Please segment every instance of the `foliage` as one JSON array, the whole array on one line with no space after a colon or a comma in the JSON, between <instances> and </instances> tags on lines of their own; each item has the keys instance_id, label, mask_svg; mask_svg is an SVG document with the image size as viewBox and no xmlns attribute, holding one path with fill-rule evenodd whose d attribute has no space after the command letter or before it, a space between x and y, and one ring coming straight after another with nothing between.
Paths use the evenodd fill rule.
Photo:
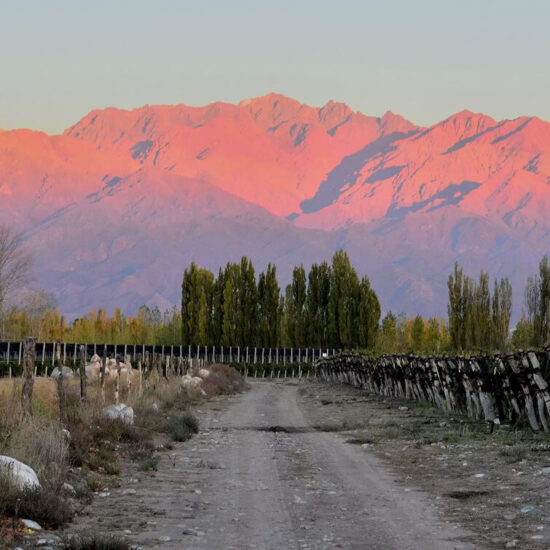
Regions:
<instances>
[{"instance_id":1,"label":"foliage","mask_svg":"<svg viewBox=\"0 0 550 550\"><path fill-rule=\"evenodd\" d=\"M346 253L341 250L334 255L330 266L325 262L319 265L313 264L308 274L303 266L295 266L292 279L282 295L278 284L275 266L271 265L256 278L252 262L244 256L239 263L228 263L216 278L208 271L193 264L184 273L182 285L182 341L184 345L199 345L250 346L270 348L278 347L360 347L372 350L376 341L380 316L380 304L367 276L360 280Z\"/></svg>"},{"instance_id":2,"label":"foliage","mask_svg":"<svg viewBox=\"0 0 550 550\"><path fill-rule=\"evenodd\" d=\"M151 309L143 305L134 316L124 316L117 307L112 317L108 316L106 310L93 310L86 316L77 319L70 325L57 309L51 309L52 300L44 297L41 307L25 302L21 307L12 307L6 314L4 321L6 328L6 334L11 340L21 341L31 335L36 337L38 342L51 342L59 340L67 342L119 344L142 344L177 345L181 344L181 313L175 308L165 311L163 315L158 308Z\"/></svg>"},{"instance_id":3,"label":"foliage","mask_svg":"<svg viewBox=\"0 0 550 550\"><path fill-rule=\"evenodd\" d=\"M199 426L197 418L190 413L186 413L180 416L173 416L168 418L165 428L174 441L180 442L185 441L191 438L193 434L197 434L199 430Z\"/></svg>"},{"instance_id":4,"label":"foliage","mask_svg":"<svg viewBox=\"0 0 550 550\"><path fill-rule=\"evenodd\" d=\"M396 317L390 310L382 320L376 350L380 354L406 353L438 354L451 349L450 337L445 320L435 317L426 319L419 315L412 317L406 317L403 313Z\"/></svg>"},{"instance_id":5,"label":"foliage","mask_svg":"<svg viewBox=\"0 0 550 550\"><path fill-rule=\"evenodd\" d=\"M448 304L449 328L453 349L457 350L490 349L498 349L503 351L507 348L509 337L509 330L512 302L512 288L508 278L495 279L493 294L491 296L489 275L485 272L481 271L478 282L463 274L463 270L455 262L454 271L448 278L448 290L449 300Z\"/></svg>"}]
</instances>

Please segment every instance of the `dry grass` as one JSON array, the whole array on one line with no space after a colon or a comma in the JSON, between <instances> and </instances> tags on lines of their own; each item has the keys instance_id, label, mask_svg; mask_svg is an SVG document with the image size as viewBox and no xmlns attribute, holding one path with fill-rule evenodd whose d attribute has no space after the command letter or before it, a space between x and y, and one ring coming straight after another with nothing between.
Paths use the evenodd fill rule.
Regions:
<instances>
[{"instance_id":1,"label":"dry grass","mask_svg":"<svg viewBox=\"0 0 550 550\"><path fill-rule=\"evenodd\" d=\"M56 491L61 488L66 478L68 450L69 446L67 436L58 422L47 422L31 419L21 423L16 431L14 431L5 447L0 449L1 454L10 456L31 467L36 473L42 485L52 490Z\"/></svg>"},{"instance_id":2,"label":"dry grass","mask_svg":"<svg viewBox=\"0 0 550 550\"><path fill-rule=\"evenodd\" d=\"M152 372L143 384L142 391L138 391L138 378L134 376L132 391L128 391L127 380L122 375L120 387L120 400L134 408L134 426L104 417L102 408L115 402L115 376L106 379L103 399L97 379L88 381L88 397L85 403L80 400L80 384L78 378L67 378L64 382L67 418L65 427L59 421L59 408L56 381L49 378L35 377L32 406L33 418L25 419L20 406L22 379L0 379L0 453L17 459L35 469L42 486L38 491L20 491L8 485L7 480L0 480L0 525L3 517L24 516L56 529L71 518L71 512L63 496L63 483L68 480L74 485L78 499L85 502L108 482L106 476L120 473L118 459L123 454L139 462L139 468L145 471L155 470L157 466L153 436L159 432L167 432L176 441L185 441L198 431L198 422L190 411L194 405L211 396L231 394L244 390L246 385L242 376L233 369L223 365L214 365L200 389L187 389L179 376L173 376L167 380ZM92 538L73 541L69 548L122 548L120 541Z\"/></svg>"}]
</instances>

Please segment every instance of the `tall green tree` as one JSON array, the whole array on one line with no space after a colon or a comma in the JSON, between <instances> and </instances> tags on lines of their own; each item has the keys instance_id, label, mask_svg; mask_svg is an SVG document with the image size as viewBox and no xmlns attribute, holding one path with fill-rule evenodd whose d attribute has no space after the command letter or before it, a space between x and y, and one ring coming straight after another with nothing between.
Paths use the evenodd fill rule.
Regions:
<instances>
[{"instance_id":1,"label":"tall green tree","mask_svg":"<svg viewBox=\"0 0 550 550\"><path fill-rule=\"evenodd\" d=\"M287 331L290 347L300 347L306 345L306 304L307 288L305 271L304 266L294 267L292 281L287 290L287 298L286 302L287 310L286 318L287 322Z\"/></svg>"},{"instance_id":2,"label":"tall green tree","mask_svg":"<svg viewBox=\"0 0 550 550\"><path fill-rule=\"evenodd\" d=\"M352 266L346 251L340 250L334 254L332 261L331 280L331 291L329 301L329 312L328 335L329 345L333 347L350 348L358 344L358 318L360 295L360 288L359 279L355 270Z\"/></svg>"},{"instance_id":3,"label":"tall green tree","mask_svg":"<svg viewBox=\"0 0 550 550\"><path fill-rule=\"evenodd\" d=\"M239 283L237 292L238 294L240 308L239 325L239 346L253 346L256 344L257 330L258 306L257 301L257 289L254 268L251 261L247 257L243 256L240 263Z\"/></svg>"},{"instance_id":4,"label":"tall green tree","mask_svg":"<svg viewBox=\"0 0 550 550\"><path fill-rule=\"evenodd\" d=\"M239 338L240 308L238 290L240 283L240 270L238 265L234 263L227 263L224 272L223 306L222 307L223 314L222 329L222 346L233 346L240 345Z\"/></svg>"},{"instance_id":5,"label":"tall green tree","mask_svg":"<svg viewBox=\"0 0 550 550\"><path fill-rule=\"evenodd\" d=\"M224 306L225 275L225 272L220 268L216 279L214 283L213 292L212 315L212 324L213 344L218 345L222 342L223 332Z\"/></svg>"},{"instance_id":6,"label":"tall green tree","mask_svg":"<svg viewBox=\"0 0 550 550\"><path fill-rule=\"evenodd\" d=\"M454 272L449 276L448 283L448 294L449 300L448 307L449 329L453 346L457 350L465 349L465 320L464 316L465 308L463 290L463 270L459 266L457 261L454 265Z\"/></svg>"},{"instance_id":7,"label":"tall green tree","mask_svg":"<svg viewBox=\"0 0 550 550\"><path fill-rule=\"evenodd\" d=\"M210 344L212 332L211 326L212 312L212 303L214 283L214 277L212 273L204 268L200 268L193 262L187 270L185 270L182 285L182 340L185 345L199 345Z\"/></svg>"},{"instance_id":8,"label":"tall green tree","mask_svg":"<svg viewBox=\"0 0 550 550\"><path fill-rule=\"evenodd\" d=\"M366 349L374 349L378 335L381 312L380 304L377 295L371 287L370 280L366 276L362 278L360 285L359 322L359 347Z\"/></svg>"},{"instance_id":9,"label":"tall green tree","mask_svg":"<svg viewBox=\"0 0 550 550\"><path fill-rule=\"evenodd\" d=\"M313 263L308 275L308 284L305 309L306 329L306 335L307 345L316 348L321 347L327 343L329 310L329 303L331 288L331 267L325 262L318 265Z\"/></svg>"},{"instance_id":10,"label":"tall green tree","mask_svg":"<svg viewBox=\"0 0 550 550\"><path fill-rule=\"evenodd\" d=\"M279 304L280 290L276 273L276 268L273 264L268 264L266 271L260 274L258 284L258 305L259 327L258 344L263 347L268 348L273 348L277 346L280 339Z\"/></svg>"}]
</instances>

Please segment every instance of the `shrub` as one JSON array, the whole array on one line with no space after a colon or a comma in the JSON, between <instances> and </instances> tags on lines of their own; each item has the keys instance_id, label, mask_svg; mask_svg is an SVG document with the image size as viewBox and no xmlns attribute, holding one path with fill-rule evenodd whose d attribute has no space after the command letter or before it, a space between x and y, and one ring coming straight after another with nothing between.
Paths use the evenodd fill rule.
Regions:
<instances>
[{"instance_id":1,"label":"shrub","mask_svg":"<svg viewBox=\"0 0 550 550\"><path fill-rule=\"evenodd\" d=\"M94 535L87 535L85 536L71 536L73 537L63 539L63 548L66 550L130 550L130 544L120 538L112 536Z\"/></svg>"},{"instance_id":2,"label":"shrub","mask_svg":"<svg viewBox=\"0 0 550 550\"><path fill-rule=\"evenodd\" d=\"M244 379L236 369L227 365L215 364L209 367L210 375L203 381L202 388L208 396L225 395L229 395L241 392L247 387Z\"/></svg>"},{"instance_id":3,"label":"shrub","mask_svg":"<svg viewBox=\"0 0 550 550\"><path fill-rule=\"evenodd\" d=\"M155 457L148 457L142 460L141 460L138 466L138 470L147 472L153 470L153 471L157 471L158 467L158 459Z\"/></svg>"},{"instance_id":4,"label":"shrub","mask_svg":"<svg viewBox=\"0 0 550 550\"><path fill-rule=\"evenodd\" d=\"M191 438L193 434L197 434L199 430L199 426L197 418L190 413L186 413L182 415L170 417L166 423L166 430L171 436L174 441L182 442Z\"/></svg>"},{"instance_id":5,"label":"shrub","mask_svg":"<svg viewBox=\"0 0 550 550\"><path fill-rule=\"evenodd\" d=\"M63 498L59 497L52 489L44 487L37 489L26 489L22 491L15 487L6 476L0 476L0 515L31 519L37 522L43 527L57 528L62 526L71 520L72 516L72 512L70 508Z\"/></svg>"},{"instance_id":6,"label":"shrub","mask_svg":"<svg viewBox=\"0 0 550 550\"><path fill-rule=\"evenodd\" d=\"M79 420L71 427L70 456L70 463L75 466L85 466L94 471L104 472L108 474L118 474L119 470L117 463L116 444L121 443L130 445L134 448L149 447L151 436L150 431L112 419L107 418L98 413L90 417L87 421Z\"/></svg>"}]
</instances>

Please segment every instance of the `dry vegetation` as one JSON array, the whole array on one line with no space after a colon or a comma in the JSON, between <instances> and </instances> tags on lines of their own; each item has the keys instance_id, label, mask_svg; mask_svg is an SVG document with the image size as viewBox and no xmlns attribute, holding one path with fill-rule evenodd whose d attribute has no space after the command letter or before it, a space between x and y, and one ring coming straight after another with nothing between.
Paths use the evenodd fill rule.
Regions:
<instances>
[{"instance_id":1,"label":"dry vegetation","mask_svg":"<svg viewBox=\"0 0 550 550\"><path fill-rule=\"evenodd\" d=\"M78 378L65 380L67 411L66 425L59 423L59 411L55 380L36 377L33 396L33 418L25 419L20 405L21 379L0 379L0 454L12 457L33 468L41 483L41 489L20 491L12 487L8 479L0 477L0 548L12 548L25 533L20 519L30 519L36 521L45 528L55 529L70 521L105 485L106 481L119 473L121 458L137 460L142 471L155 470L157 461L155 454L164 448L170 448L169 439L183 442L199 431L198 421L192 414L193 407L211 396L235 393L244 389L244 379L233 369L220 365L213 365L201 389L187 389L179 377L174 376L166 380L153 371L140 392L135 384L130 392L123 378L121 401L134 408L134 425L107 418L102 412L104 406L114 402L114 380L108 380L105 389L105 402L101 399L97 381L89 384L87 402L81 403ZM65 548L121 548L120 541L93 538L65 541Z\"/></svg>"}]
</instances>

